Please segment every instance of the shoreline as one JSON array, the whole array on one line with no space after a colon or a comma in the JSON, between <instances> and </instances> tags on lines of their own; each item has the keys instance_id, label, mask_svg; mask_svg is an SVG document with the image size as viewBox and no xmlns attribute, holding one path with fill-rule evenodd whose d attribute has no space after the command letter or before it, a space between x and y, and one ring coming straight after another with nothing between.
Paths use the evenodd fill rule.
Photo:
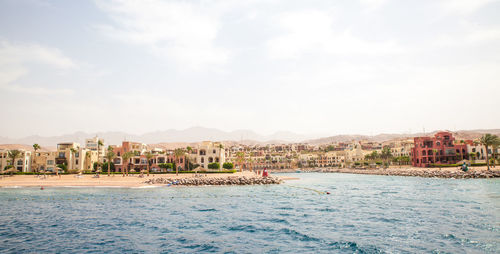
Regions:
<instances>
[{"instance_id":1,"label":"shoreline","mask_svg":"<svg viewBox=\"0 0 500 254\"><path fill-rule=\"evenodd\" d=\"M223 180L240 179L255 179L262 178L254 173L246 171L247 172L228 173L200 175L190 174L169 175L167 176L160 174L150 174L150 176L139 177L138 175L132 175L124 177L121 175L112 175L108 177L107 175L102 175L98 178L93 178L92 175L84 175L81 177L76 177L79 175L61 175L60 177L53 175L48 176L45 178L40 178L33 175L23 175L5 176L0 178L0 188L15 188L32 187L36 188L47 187L76 188L151 188L165 186L165 184L154 184L148 183L155 179L166 179L175 181L184 182L188 180L197 179L198 181L203 180L203 182L213 182L214 178L219 181ZM269 178L278 179L281 181L289 180L293 180L296 178L275 176ZM174 186L218 186L221 184L201 184L199 185L171 185Z\"/></svg>"},{"instance_id":2,"label":"shoreline","mask_svg":"<svg viewBox=\"0 0 500 254\"><path fill-rule=\"evenodd\" d=\"M403 166L401 167L390 167L386 169L381 168L377 169L367 169L345 168L322 168L300 169L301 172L306 173L310 172L327 173L342 173L357 174L376 175L399 176L406 176L432 178L434 177L441 178L458 178L462 179L483 178L500 178L500 167L492 168L489 172L486 167L475 167L470 169L466 172L456 168L420 168L408 166ZM272 173L295 173L297 170L285 170L283 171L272 171Z\"/></svg>"}]
</instances>

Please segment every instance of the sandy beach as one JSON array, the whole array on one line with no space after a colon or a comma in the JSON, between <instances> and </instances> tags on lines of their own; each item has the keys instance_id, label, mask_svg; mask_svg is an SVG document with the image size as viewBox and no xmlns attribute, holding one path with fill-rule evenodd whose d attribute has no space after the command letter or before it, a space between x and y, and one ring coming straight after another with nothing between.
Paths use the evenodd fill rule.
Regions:
<instances>
[{"instance_id":1,"label":"sandy beach","mask_svg":"<svg viewBox=\"0 0 500 254\"><path fill-rule=\"evenodd\" d=\"M194 174L180 174L177 176L174 174L150 174L150 176L139 177L139 175L132 175L124 177L121 175L112 175L108 177L107 175L102 175L98 178L93 178L93 175L82 175L81 177L77 177L77 175L62 175L59 177L54 175L48 176L46 179L37 177L33 175L17 175L0 177L0 187L79 187L131 187L152 186L144 183L146 180L161 177L174 179L189 178L194 177ZM250 177L256 176L256 174L246 171L248 172L242 172L222 174L208 174L201 177L208 178L235 177L245 176Z\"/></svg>"}]
</instances>

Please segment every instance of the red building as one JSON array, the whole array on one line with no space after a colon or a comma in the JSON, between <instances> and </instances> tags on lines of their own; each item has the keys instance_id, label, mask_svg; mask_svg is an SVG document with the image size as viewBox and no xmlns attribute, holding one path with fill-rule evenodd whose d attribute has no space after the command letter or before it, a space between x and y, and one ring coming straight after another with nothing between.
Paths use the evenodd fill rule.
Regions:
<instances>
[{"instance_id":1,"label":"red building","mask_svg":"<svg viewBox=\"0 0 500 254\"><path fill-rule=\"evenodd\" d=\"M464 159L468 159L468 152L466 143L457 144L451 132L439 132L433 137L414 137L414 146L412 149L412 165L418 167L427 167L433 164L454 164Z\"/></svg>"}]
</instances>

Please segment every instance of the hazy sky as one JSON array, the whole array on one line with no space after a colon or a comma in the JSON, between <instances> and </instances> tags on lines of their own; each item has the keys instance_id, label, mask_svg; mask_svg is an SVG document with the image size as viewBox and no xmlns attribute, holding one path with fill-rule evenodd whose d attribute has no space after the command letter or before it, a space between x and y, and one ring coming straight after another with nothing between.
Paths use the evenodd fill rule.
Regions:
<instances>
[{"instance_id":1,"label":"hazy sky","mask_svg":"<svg viewBox=\"0 0 500 254\"><path fill-rule=\"evenodd\" d=\"M0 136L19 137L33 134L44 135L57 135L79 131L123 131L136 134L173 128L182 129L194 126L214 127L224 130L249 129L265 134L285 130L306 134L374 134L382 132L403 132L440 129L500 128L500 2L491 0L401 1L391 0L303 1L279 0L217 1L88 1L0 0Z\"/></svg>"}]
</instances>

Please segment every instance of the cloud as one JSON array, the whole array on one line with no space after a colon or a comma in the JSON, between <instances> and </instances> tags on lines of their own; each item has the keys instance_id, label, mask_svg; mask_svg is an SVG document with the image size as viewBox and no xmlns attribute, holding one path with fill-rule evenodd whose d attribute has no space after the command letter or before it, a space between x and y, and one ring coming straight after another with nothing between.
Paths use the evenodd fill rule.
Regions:
<instances>
[{"instance_id":1,"label":"cloud","mask_svg":"<svg viewBox=\"0 0 500 254\"><path fill-rule=\"evenodd\" d=\"M361 5L365 7L366 9L371 11L374 10L378 9L384 5L387 4L388 0L360 0Z\"/></svg>"},{"instance_id":2,"label":"cloud","mask_svg":"<svg viewBox=\"0 0 500 254\"><path fill-rule=\"evenodd\" d=\"M341 55L354 55L358 54L365 55L382 55L401 52L402 48L393 41L375 42L371 42L360 39L352 35L351 31L347 28L339 32L334 31L332 15L326 12L317 10L307 10L303 11L283 13L277 17L277 24L286 32L269 40L267 44L271 58L297 58L304 54L314 52Z\"/></svg>"},{"instance_id":3,"label":"cloud","mask_svg":"<svg viewBox=\"0 0 500 254\"><path fill-rule=\"evenodd\" d=\"M12 44L6 41L0 41L0 89L15 92L43 95L58 94L70 94L74 92L70 89L53 89L42 87L25 87L20 85L12 84L23 77L29 74L29 70L27 64L33 63L47 65L59 69L66 70L76 68L77 66L71 59L63 55L58 49L46 47L35 44Z\"/></svg>"},{"instance_id":4,"label":"cloud","mask_svg":"<svg viewBox=\"0 0 500 254\"><path fill-rule=\"evenodd\" d=\"M69 58L63 55L58 49L54 48L45 47L35 44L19 44L13 45L6 41L0 41L0 65L18 65L23 63L32 62L46 64L59 68L64 69L76 68L76 64Z\"/></svg>"},{"instance_id":5,"label":"cloud","mask_svg":"<svg viewBox=\"0 0 500 254\"><path fill-rule=\"evenodd\" d=\"M489 43L496 44L500 43L500 27L497 26L483 27L478 28L477 26L468 22L462 22L463 26L461 33L451 34L444 34L436 38L433 43L433 46L444 47L479 47Z\"/></svg>"},{"instance_id":6,"label":"cloud","mask_svg":"<svg viewBox=\"0 0 500 254\"><path fill-rule=\"evenodd\" d=\"M182 1L163 1L153 0L145 1L113 0L102 2L96 2L98 7L114 20L114 25L103 25L99 27L103 33L123 42L145 46L155 54L174 59L179 63L192 69L197 69L214 64L218 65L225 64L228 60L229 54L228 50L214 46L220 25L218 19L219 12L202 3L198 4Z\"/></svg>"},{"instance_id":7,"label":"cloud","mask_svg":"<svg viewBox=\"0 0 500 254\"><path fill-rule=\"evenodd\" d=\"M464 15L473 13L485 6L489 4L494 2L498 2L498 0L444 0L441 5L445 12L453 14L464 14Z\"/></svg>"}]
</instances>

